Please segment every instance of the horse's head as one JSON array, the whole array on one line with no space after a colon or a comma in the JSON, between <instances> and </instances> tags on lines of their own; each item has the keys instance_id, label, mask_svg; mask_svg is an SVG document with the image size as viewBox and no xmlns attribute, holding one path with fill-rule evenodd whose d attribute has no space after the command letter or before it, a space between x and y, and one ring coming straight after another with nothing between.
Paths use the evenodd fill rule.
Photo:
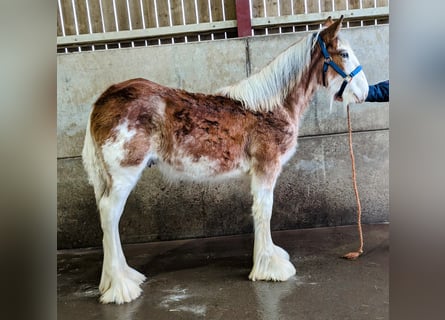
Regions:
<instances>
[{"instance_id":1,"label":"horse's head","mask_svg":"<svg viewBox=\"0 0 445 320\"><path fill-rule=\"evenodd\" d=\"M365 75L356 56L347 41L338 36L343 19L342 15L335 23L329 16L324 25L326 28L320 32L317 40L318 52L320 56L320 62L323 66L322 77L322 84L328 88L329 94L339 101L343 101L345 104L352 103L360 103L364 101L368 93L368 83Z\"/></svg>"}]
</instances>

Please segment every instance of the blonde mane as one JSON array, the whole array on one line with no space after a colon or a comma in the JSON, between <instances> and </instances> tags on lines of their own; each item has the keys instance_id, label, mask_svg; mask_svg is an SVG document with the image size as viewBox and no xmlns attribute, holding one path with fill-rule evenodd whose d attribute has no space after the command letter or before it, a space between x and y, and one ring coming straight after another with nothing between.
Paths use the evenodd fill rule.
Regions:
<instances>
[{"instance_id":1,"label":"blonde mane","mask_svg":"<svg viewBox=\"0 0 445 320\"><path fill-rule=\"evenodd\" d=\"M254 111L271 111L275 108L283 105L285 99L291 90L300 80L303 73L310 63L312 49L314 45L314 37L311 35L303 38L280 54L260 71L241 81L233 85L219 89L216 93L241 102L245 108Z\"/></svg>"}]
</instances>

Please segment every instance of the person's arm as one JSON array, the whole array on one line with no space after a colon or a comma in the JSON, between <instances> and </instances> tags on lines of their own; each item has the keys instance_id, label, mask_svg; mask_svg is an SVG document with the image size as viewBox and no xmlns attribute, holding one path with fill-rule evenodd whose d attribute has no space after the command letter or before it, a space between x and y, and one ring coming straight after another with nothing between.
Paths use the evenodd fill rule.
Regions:
<instances>
[{"instance_id":1,"label":"person's arm","mask_svg":"<svg viewBox=\"0 0 445 320\"><path fill-rule=\"evenodd\" d=\"M389 100L389 80L385 80L387 81L380 82L374 85L370 85L369 87L369 91L366 99L364 100L367 102L388 102Z\"/></svg>"}]
</instances>

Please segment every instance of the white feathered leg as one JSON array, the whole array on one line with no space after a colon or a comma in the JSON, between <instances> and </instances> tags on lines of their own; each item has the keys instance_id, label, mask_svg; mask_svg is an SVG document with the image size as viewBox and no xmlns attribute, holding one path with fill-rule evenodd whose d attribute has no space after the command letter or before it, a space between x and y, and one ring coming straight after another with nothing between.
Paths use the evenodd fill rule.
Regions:
<instances>
[{"instance_id":1,"label":"white feathered leg","mask_svg":"<svg viewBox=\"0 0 445 320\"><path fill-rule=\"evenodd\" d=\"M104 256L101 279L99 289L102 295L100 299L101 303L115 303L120 304L131 301L139 297L142 291L139 285L145 280L145 276L127 265L126 259L122 250L119 233L119 221L123 211L126 200L133 186L117 190L113 188L109 195L102 198L99 205L100 209L101 225L103 232L103 244Z\"/></svg>"},{"instance_id":2,"label":"white feathered leg","mask_svg":"<svg viewBox=\"0 0 445 320\"><path fill-rule=\"evenodd\" d=\"M262 183L260 179L253 177L252 182L253 206L254 231L255 231L254 247L253 260L254 264L249 277L252 281L259 280L285 281L296 273L295 268L289 260L289 256L287 252L280 247L273 244L270 228L270 221L272 213L273 199L273 186L268 186Z\"/></svg>"},{"instance_id":3,"label":"white feathered leg","mask_svg":"<svg viewBox=\"0 0 445 320\"><path fill-rule=\"evenodd\" d=\"M145 280L145 276L128 266L121 246L118 226L125 202L128 195L129 191L124 194L123 189L118 192L112 190L109 196L101 198L100 207L101 224L103 232L103 244L104 256L101 279L99 289L102 295L100 299L101 303L115 303L120 304L131 301L139 297L142 291L139 285Z\"/></svg>"}]
</instances>

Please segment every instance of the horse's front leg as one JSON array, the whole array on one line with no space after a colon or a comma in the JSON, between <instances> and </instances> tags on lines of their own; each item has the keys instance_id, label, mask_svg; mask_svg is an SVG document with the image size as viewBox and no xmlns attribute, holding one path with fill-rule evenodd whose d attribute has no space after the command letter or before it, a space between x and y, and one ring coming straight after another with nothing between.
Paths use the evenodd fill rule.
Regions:
<instances>
[{"instance_id":1,"label":"horse's front leg","mask_svg":"<svg viewBox=\"0 0 445 320\"><path fill-rule=\"evenodd\" d=\"M270 173L263 175L254 174L252 177L252 183L251 190L253 197L253 205L252 209L253 213L255 238L254 239L253 267L249 277L252 281L259 280L285 281L296 273L295 267L289 260L289 255L285 250L278 246L274 245L271 235L270 226L270 221L272 213L273 201L273 192L275 183L278 176L278 172L274 174Z\"/></svg>"}]
</instances>

